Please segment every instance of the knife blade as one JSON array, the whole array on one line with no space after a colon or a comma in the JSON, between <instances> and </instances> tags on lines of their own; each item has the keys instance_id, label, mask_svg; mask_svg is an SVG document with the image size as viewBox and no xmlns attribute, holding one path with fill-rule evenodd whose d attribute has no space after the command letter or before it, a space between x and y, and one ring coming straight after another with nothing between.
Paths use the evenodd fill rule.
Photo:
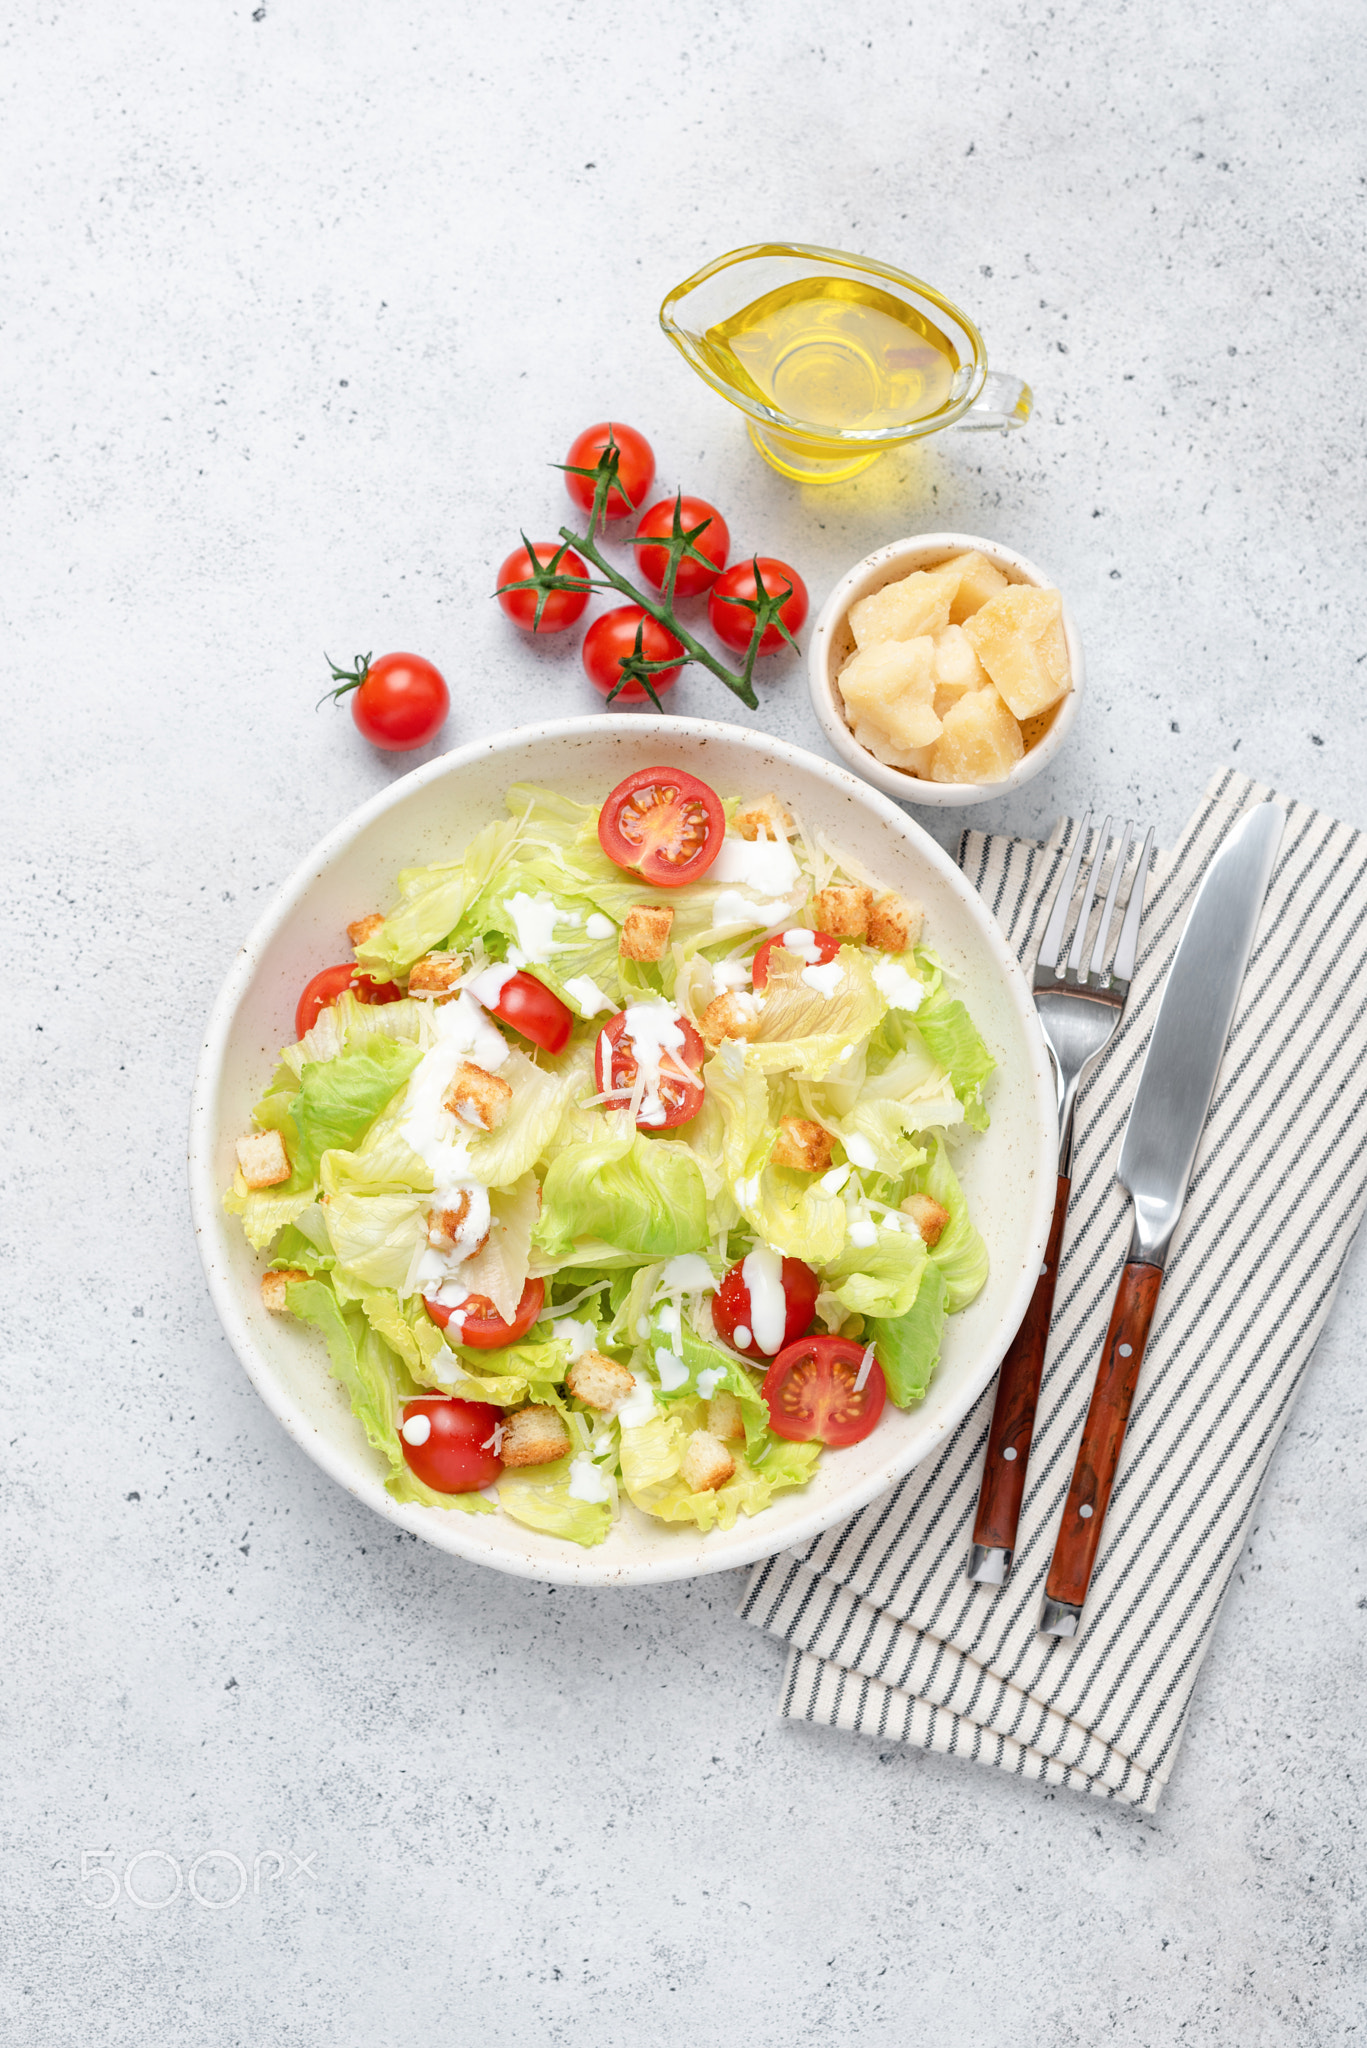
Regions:
<instances>
[{"instance_id":1,"label":"knife blade","mask_svg":"<svg viewBox=\"0 0 1367 2048\"><path fill-rule=\"evenodd\" d=\"M1202 879L1169 970L1121 1148L1118 1176L1134 1203L1132 1233L1046 1584L1039 1630L1054 1637L1072 1637L1078 1630L1171 1241L1180 1216L1283 831L1285 814L1272 803L1251 808L1230 833Z\"/></svg>"}]
</instances>

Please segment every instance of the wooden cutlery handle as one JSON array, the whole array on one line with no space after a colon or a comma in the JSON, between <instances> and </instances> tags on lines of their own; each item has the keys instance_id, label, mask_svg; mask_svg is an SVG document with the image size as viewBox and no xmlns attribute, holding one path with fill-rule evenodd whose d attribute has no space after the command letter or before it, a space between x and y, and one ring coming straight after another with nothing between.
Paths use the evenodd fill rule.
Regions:
<instances>
[{"instance_id":1,"label":"wooden cutlery handle","mask_svg":"<svg viewBox=\"0 0 1367 2048\"><path fill-rule=\"evenodd\" d=\"M1070 1178L1058 1176L1056 1202L1043 1265L1027 1314L1001 1365L973 1536L975 1545L1014 1552L1045 1354L1051 1322L1058 1265L1071 1188Z\"/></svg>"},{"instance_id":2,"label":"wooden cutlery handle","mask_svg":"<svg viewBox=\"0 0 1367 2048\"><path fill-rule=\"evenodd\" d=\"M1085 1602L1162 1278L1161 1267L1132 1262L1123 1269L1046 1585L1046 1598L1079 1608Z\"/></svg>"}]
</instances>

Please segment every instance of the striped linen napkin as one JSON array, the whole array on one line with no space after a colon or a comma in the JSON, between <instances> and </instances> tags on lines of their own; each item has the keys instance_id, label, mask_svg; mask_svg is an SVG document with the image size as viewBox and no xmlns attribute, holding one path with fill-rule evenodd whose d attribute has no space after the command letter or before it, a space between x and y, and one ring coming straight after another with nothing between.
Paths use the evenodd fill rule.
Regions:
<instances>
[{"instance_id":1,"label":"striped linen napkin","mask_svg":"<svg viewBox=\"0 0 1367 2048\"><path fill-rule=\"evenodd\" d=\"M1260 1484L1332 1301L1367 1195L1367 836L1225 770L1216 775L1174 852L1154 862L1128 1014L1079 1099L1072 1195L1013 1575L1005 1589L973 1588L964 1575L995 1388L989 1387L939 1454L845 1524L754 1569L740 1614L790 1643L781 1714L919 1746L1153 1810L1173 1767L1198 1670L1243 1543ZM1043 1586L1130 1230L1130 1200L1114 1177L1119 1148L1167 969L1205 869L1241 813L1270 796L1288 812L1286 829L1164 1282L1079 1638L1050 1640L1036 1633ZM1032 960L1049 898L1078 827L1065 819L1045 844L965 832L958 859L1024 959Z\"/></svg>"}]
</instances>

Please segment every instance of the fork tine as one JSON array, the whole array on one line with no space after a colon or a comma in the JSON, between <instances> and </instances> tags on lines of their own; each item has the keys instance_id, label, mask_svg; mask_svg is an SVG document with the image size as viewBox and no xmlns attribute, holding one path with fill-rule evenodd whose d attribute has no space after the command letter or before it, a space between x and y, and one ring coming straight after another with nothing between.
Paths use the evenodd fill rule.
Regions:
<instances>
[{"instance_id":1,"label":"fork tine","mask_svg":"<svg viewBox=\"0 0 1367 2048\"><path fill-rule=\"evenodd\" d=\"M1112 817L1108 815L1098 835L1089 868L1083 901L1080 905L1078 919L1068 963L1069 970L1076 973L1080 967L1084 948L1086 932L1111 832Z\"/></svg>"},{"instance_id":2,"label":"fork tine","mask_svg":"<svg viewBox=\"0 0 1367 2048\"><path fill-rule=\"evenodd\" d=\"M1096 937L1096 941L1090 968L1091 977L1103 974L1112 919L1133 831L1131 821L1126 821L1115 857L1106 898Z\"/></svg>"},{"instance_id":3,"label":"fork tine","mask_svg":"<svg viewBox=\"0 0 1367 2048\"><path fill-rule=\"evenodd\" d=\"M1112 972L1113 978L1129 982L1133 977L1137 952L1138 934L1145 898L1154 834L1151 826L1143 843L1132 881Z\"/></svg>"},{"instance_id":4,"label":"fork tine","mask_svg":"<svg viewBox=\"0 0 1367 2048\"><path fill-rule=\"evenodd\" d=\"M1057 969L1069 908L1091 821L1090 809L1082 819L1068 863L1057 888L1046 927L1040 942L1037 964L1047 971Z\"/></svg>"}]
</instances>

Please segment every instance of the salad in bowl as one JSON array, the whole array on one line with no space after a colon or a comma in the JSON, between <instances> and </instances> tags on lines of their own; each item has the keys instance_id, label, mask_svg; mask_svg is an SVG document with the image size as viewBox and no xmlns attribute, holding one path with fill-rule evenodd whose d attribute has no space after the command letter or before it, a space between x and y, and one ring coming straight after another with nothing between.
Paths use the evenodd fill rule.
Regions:
<instances>
[{"instance_id":1,"label":"salad in bowl","mask_svg":"<svg viewBox=\"0 0 1367 2048\"><path fill-rule=\"evenodd\" d=\"M765 788L705 779L669 758L639 767L592 800L544 782L512 781L497 816L436 857L401 869L386 902L349 904L352 959L319 968L300 995L295 1028L234 1146L235 1173L222 1201L264 1264L262 1307L315 1331L394 1504L509 1519L563 1544L601 1546L626 1511L703 1536L760 1517L927 1398L948 1328L989 1280L989 1253L959 1178L962 1158L990 1130L995 1062L921 903L809 813L777 763Z\"/></svg>"}]
</instances>

